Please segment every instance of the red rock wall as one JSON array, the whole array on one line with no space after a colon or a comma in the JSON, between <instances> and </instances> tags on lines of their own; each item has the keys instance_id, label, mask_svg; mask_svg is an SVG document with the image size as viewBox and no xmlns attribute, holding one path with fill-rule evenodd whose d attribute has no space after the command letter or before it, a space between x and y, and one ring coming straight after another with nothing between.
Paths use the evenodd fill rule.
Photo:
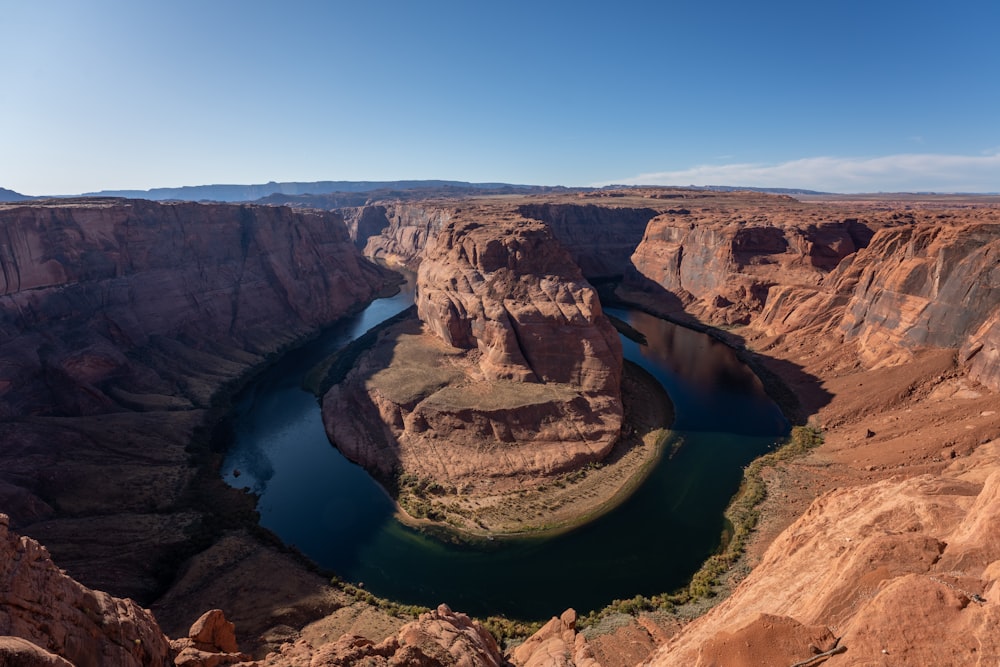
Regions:
<instances>
[{"instance_id":1,"label":"red rock wall","mask_svg":"<svg viewBox=\"0 0 1000 667\"><path fill-rule=\"evenodd\" d=\"M426 252L418 273L416 302L421 320L448 344L465 349L478 349L482 355L480 365L487 378L571 384L584 390L620 395L621 345L614 328L603 314L597 295L546 225L527 221L503 222L491 221L487 224L470 222L451 224L439 234L433 247Z\"/></svg>"},{"instance_id":2,"label":"red rock wall","mask_svg":"<svg viewBox=\"0 0 1000 667\"><path fill-rule=\"evenodd\" d=\"M421 252L454 214L454 206L448 205L408 204L397 203L365 207L359 211L346 213L348 220L358 220L356 235L357 243L363 247L365 256L394 265L400 265L414 271L419 264ZM377 228L381 232L365 237L365 233L373 233Z\"/></svg>"},{"instance_id":3,"label":"red rock wall","mask_svg":"<svg viewBox=\"0 0 1000 667\"><path fill-rule=\"evenodd\" d=\"M816 216L794 211L752 214L752 209L736 216L717 211L666 214L653 219L632 258L635 267L626 284L650 293L666 307L686 311L716 324L745 324L768 335L794 335L805 330L822 330L846 340L860 340L863 360L870 367L905 362L913 349L925 346L957 348L972 377L993 389L1000 389L1000 280L997 276L1000 253L1000 215L991 209L951 212L930 211L903 215L874 213L863 219L815 221Z\"/></svg>"},{"instance_id":4,"label":"red rock wall","mask_svg":"<svg viewBox=\"0 0 1000 667\"><path fill-rule=\"evenodd\" d=\"M929 346L967 349L966 356L973 355L974 337L986 347L990 340L988 321L995 321L1000 311L1000 224L939 225L925 224L916 226L883 230L854 261L862 270L840 326L845 339L860 339L868 363L873 365L896 350ZM980 380L995 388L1000 388L1000 376L981 372L989 366L975 362ZM983 362L991 355L987 348Z\"/></svg>"},{"instance_id":5,"label":"red rock wall","mask_svg":"<svg viewBox=\"0 0 1000 667\"><path fill-rule=\"evenodd\" d=\"M995 662L1000 653L1000 641L994 629L1000 620L1000 608L994 601L1000 589L1000 540L994 527L1000 513L1000 441L992 441L937 475L885 479L874 484L835 489L816 499L808 511L773 541L762 561L725 601L694 621L658 651L647 664L651 666L793 664L833 648L835 636L847 652L829 660L829 664L965 665Z\"/></svg>"},{"instance_id":6,"label":"red rock wall","mask_svg":"<svg viewBox=\"0 0 1000 667\"><path fill-rule=\"evenodd\" d=\"M152 615L131 600L115 598L103 592L88 589L66 575L52 562L46 549L34 540L10 532L8 516L0 514L0 636L19 637L44 650L67 659L79 667L103 667L107 665L156 667L173 664L168 642ZM8 663L0 651L0 664L46 664L42 662L20 662L15 659Z\"/></svg>"},{"instance_id":7,"label":"red rock wall","mask_svg":"<svg viewBox=\"0 0 1000 667\"><path fill-rule=\"evenodd\" d=\"M765 306L770 288L777 285L816 287L826 274L868 241L869 229L855 220L797 220L792 216L748 209L733 213L715 210L696 212L679 209L659 216L651 221L640 244L632 256L633 270L626 276L627 284L656 294L660 292L671 295L678 307L686 306L699 315L718 323L746 323Z\"/></svg>"}]
</instances>

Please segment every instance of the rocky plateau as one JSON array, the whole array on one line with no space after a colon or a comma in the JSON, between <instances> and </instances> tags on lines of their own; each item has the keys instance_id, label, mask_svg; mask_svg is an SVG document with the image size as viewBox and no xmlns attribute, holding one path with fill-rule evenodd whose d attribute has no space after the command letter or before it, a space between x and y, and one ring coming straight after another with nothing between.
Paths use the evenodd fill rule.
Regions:
<instances>
[{"instance_id":1,"label":"rocky plateau","mask_svg":"<svg viewBox=\"0 0 1000 667\"><path fill-rule=\"evenodd\" d=\"M654 189L367 204L338 215L273 207L178 204L96 199L7 204L0 207L0 417L0 512L0 652L0 660L16 664L224 664L243 661L229 621L258 665L728 665L997 665L1000 483L1000 207L974 198L793 199L774 195ZM501 648L480 624L443 606L412 619L384 612L335 586L253 527L253 500L221 484L205 428L238 380L273 355L371 298L386 283L385 273L361 254L418 269L421 324L399 333L459 381L571 386L574 396L613 397L619 383L598 302L583 279L622 276L618 297L726 340L757 370L790 417L824 431L822 446L762 470L766 493L748 551L714 584L714 596L671 611L639 608L584 625L568 610L522 643ZM582 331L592 351L550 368L544 341L533 343L540 313ZM386 402L377 422L426 439L409 401ZM536 253L554 237L567 251ZM438 409L426 422L457 418Z\"/></svg>"}]
</instances>

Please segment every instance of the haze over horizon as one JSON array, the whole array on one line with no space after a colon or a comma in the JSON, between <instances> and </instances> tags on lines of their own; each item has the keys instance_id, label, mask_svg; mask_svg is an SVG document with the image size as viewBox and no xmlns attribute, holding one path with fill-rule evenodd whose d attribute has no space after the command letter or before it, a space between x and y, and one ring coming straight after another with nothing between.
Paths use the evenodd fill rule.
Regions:
<instances>
[{"instance_id":1,"label":"haze over horizon","mask_svg":"<svg viewBox=\"0 0 1000 667\"><path fill-rule=\"evenodd\" d=\"M464 2L234 2L149 4L118 1L21 3L0 0L7 32L0 48L4 84L0 89L0 186L30 195L275 181L434 179L576 186L611 184L728 185L847 192L899 191L1000 192L1000 88L993 84L1000 67L994 32L1000 21L1000 4L984 1L935 2L832 3L770 2L766 8L738 2L625 3L612 10L597 2L505 3L502 7Z\"/></svg>"}]
</instances>

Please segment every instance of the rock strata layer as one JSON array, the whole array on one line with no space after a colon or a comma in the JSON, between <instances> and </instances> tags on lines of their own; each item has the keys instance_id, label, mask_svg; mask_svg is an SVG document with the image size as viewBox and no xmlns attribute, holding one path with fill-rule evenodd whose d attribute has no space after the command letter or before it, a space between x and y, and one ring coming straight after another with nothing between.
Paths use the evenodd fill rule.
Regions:
<instances>
[{"instance_id":1,"label":"rock strata layer","mask_svg":"<svg viewBox=\"0 0 1000 667\"><path fill-rule=\"evenodd\" d=\"M409 474L468 491L483 483L493 490L526 484L603 459L617 440L621 425L621 345L594 292L545 225L518 217L492 219L465 215L446 224L422 258L417 281L417 307L424 328L399 329L362 358L347 379L324 396L324 420L332 440L349 457L386 478L394 474Z\"/></svg>"},{"instance_id":2,"label":"rock strata layer","mask_svg":"<svg viewBox=\"0 0 1000 667\"><path fill-rule=\"evenodd\" d=\"M628 276L628 285L652 295L659 309L683 311L717 324L743 324L772 336L793 335L808 331L859 341L863 361L872 368L908 361L913 351L927 346L958 349L971 377L996 390L1000 388L1000 297L997 274L1000 251L1000 213L996 209L966 210L927 210L904 213L863 212L847 215L835 209L800 210L778 207L762 209L709 209L671 212L653 219L632 258L634 269Z\"/></svg>"}]
</instances>

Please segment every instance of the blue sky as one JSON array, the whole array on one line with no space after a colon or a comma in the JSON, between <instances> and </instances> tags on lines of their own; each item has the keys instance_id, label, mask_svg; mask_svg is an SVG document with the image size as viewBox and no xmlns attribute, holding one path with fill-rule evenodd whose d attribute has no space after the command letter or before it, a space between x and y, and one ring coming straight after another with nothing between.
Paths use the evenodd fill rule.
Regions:
<instances>
[{"instance_id":1,"label":"blue sky","mask_svg":"<svg viewBox=\"0 0 1000 667\"><path fill-rule=\"evenodd\" d=\"M957 0L951 2L817 1L527 2L359 0L355 2L119 1L60 2L0 0L0 186L28 194L67 194L94 190L299 180L378 180L428 178L562 185L627 183L759 185L853 192L887 190L1000 191L1000 2Z\"/></svg>"}]
</instances>

